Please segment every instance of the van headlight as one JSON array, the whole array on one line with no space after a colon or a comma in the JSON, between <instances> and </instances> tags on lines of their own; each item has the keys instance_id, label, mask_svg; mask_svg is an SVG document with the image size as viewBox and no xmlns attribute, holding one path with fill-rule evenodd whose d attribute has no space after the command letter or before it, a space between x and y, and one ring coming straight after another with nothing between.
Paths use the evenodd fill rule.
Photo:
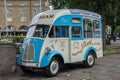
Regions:
<instances>
[{"instance_id":1,"label":"van headlight","mask_svg":"<svg viewBox=\"0 0 120 80\"><path fill-rule=\"evenodd\" d=\"M45 54L48 55L51 50L49 47L46 47L45 50Z\"/></svg>"}]
</instances>

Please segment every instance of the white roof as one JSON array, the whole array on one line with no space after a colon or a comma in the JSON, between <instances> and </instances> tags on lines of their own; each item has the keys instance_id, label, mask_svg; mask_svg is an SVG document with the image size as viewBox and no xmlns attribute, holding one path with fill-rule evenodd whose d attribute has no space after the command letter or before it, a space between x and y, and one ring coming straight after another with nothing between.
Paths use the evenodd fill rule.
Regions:
<instances>
[{"instance_id":1,"label":"white roof","mask_svg":"<svg viewBox=\"0 0 120 80\"><path fill-rule=\"evenodd\" d=\"M34 17L31 22L30 25L39 24L49 24L47 25L52 24L53 24L54 20L56 20L56 18L57 18L64 15L75 14L83 15L97 18L101 18L101 16L99 14L92 12L84 10L76 9L60 9L56 10L50 10L40 13L35 16Z\"/></svg>"}]
</instances>

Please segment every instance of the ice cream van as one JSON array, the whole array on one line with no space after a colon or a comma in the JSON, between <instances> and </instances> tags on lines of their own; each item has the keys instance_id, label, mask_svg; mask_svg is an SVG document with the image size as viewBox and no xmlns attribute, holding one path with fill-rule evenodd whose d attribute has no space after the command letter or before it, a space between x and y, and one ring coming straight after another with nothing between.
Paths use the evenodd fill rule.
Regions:
<instances>
[{"instance_id":1,"label":"ice cream van","mask_svg":"<svg viewBox=\"0 0 120 80\"><path fill-rule=\"evenodd\" d=\"M51 76L56 76L60 69L64 64L79 62L83 62L85 66L85 67L89 68L93 66L95 62L95 59L103 56L102 34L102 22L101 17L99 14L85 10L75 9L60 9L56 10L50 10L40 13L35 16L34 17L30 23L29 28L21 48L21 52L19 56L18 55L17 63L25 73L32 71L30 70L39 69L44 69L47 75L48 76L53 77Z\"/></svg>"}]
</instances>

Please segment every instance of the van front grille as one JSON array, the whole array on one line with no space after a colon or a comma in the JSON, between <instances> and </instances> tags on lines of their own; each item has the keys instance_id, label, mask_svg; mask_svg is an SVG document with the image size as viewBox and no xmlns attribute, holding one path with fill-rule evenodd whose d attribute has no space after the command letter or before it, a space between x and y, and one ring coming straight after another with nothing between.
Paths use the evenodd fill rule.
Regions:
<instances>
[{"instance_id":1,"label":"van front grille","mask_svg":"<svg viewBox=\"0 0 120 80\"><path fill-rule=\"evenodd\" d=\"M30 43L28 45L27 43L26 49L25 47L23 59L24 61L29 60L27 61L32 60L34 60L34 45Z\"/></svg>"}]
</instances>

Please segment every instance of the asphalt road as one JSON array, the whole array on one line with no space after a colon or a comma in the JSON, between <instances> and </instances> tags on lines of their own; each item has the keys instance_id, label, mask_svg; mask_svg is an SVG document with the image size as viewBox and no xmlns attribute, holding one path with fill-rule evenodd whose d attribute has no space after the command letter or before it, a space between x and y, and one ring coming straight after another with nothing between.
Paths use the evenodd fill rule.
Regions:
<instances>
[{"instance_id":1,"label":"asphalt road","mask_svg":"<svg viewBox=\"0 0 120 80\"><path fill-rule=\"evenodd\" d=\"M32 74L26 74L21 71L20 68L18 68L16 73L14 74L10 74L5 76L1 76L0 79L1 80L120 80L120 53L112 53L114 54L107 55L101 58L97 59L95 65L91 68L83 68L85 67L81 64L83 63L70 64L72 65L67 65L63 68L65 69L63 70L55 77L50 78L46 77L44 71L40 71L36 73Z\"/></svg>"}]
</instances>

